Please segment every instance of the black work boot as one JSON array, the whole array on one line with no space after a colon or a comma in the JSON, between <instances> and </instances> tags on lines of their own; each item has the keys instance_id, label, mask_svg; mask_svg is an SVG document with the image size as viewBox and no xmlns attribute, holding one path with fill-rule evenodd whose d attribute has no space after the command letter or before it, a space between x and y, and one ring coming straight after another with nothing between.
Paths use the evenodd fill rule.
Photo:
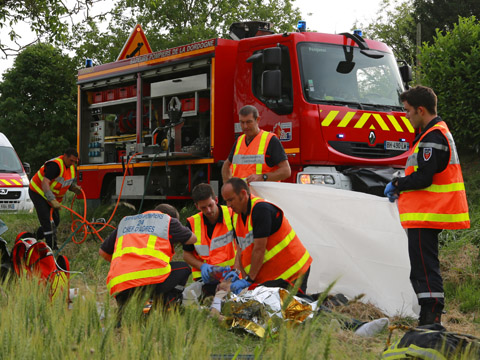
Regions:
<instances>
[{"instance_id":1,"label":"black work boot","mask_svg":"<svg viewBox=\"0 0 480 360\"><path fill-rule=\"evenodd\" d=\"M433 312L430 306L428 308L422 307L421 309L419 321L419 326L426 325L435 324L433 323L441 324L441 318L442 312L434 311Z\"/></svg>"}]
</instances>

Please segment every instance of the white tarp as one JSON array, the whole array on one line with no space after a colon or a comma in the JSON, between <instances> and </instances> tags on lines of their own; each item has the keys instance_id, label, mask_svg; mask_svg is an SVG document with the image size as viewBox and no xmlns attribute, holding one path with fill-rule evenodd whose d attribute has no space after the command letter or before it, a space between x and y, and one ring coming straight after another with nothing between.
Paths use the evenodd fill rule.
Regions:
<instances>
[{"instance_id":1,"label":"white tarp","mask_svg":"<svg viewBox=\"0 0 480 360\"><path fill-rule=\"evenodd\" d=\"M397 205L389 202L388 199L372 195L320 186L269 182L253 182L251 186L252 191L259 196L277 205L283 210L296 233L313 258L308 284L308 293L321 292L334 281L339 279L331 292L342 293L351 298L361 294L366 294L362 301L372 303L389 316L401 315L413 317L419 311L415 295L409 280L410 271L407 236L399 221Z\"/></svg>"}]
</instances>

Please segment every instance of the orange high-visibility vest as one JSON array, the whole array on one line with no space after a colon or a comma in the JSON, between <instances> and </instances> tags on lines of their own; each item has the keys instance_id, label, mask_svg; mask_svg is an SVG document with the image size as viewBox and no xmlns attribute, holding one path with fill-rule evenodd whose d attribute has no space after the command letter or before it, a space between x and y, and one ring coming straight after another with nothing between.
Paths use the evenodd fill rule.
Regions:
<instances>
[{"instance_id":1,"label":"orange high-visibility vest","mask_svg":"<svg viewBox=\"0 0 480 360\"><path fill-rule=\"evenodd\" d=\"M75 181L76 174L75 173L75 167L76 166L72 165L68 168L65 167L62 156L49 160L41 167L33 177L30 182L30 189L41 195L42 197L46 199L46 197L42 188L41 183L45 176L45 165L49 162L53 162L57 163L60 169L60 173L58 177L51 181L50 188L55 196L57 201L61 202L64 196L68 189Z\"/></svg>"},{"instance_id":2,"label":"orange high-visibility vest","mask_svg":"<svg viewBox=\"0 0 480 360\"><path fill-rule=\"evenodd\" d=\"M231 168L232 168L232 176L242 178L244 179L253 174L263 174L277 170L279 166L269 167L266 162L266 152L270 141L273 136L276 136L273 133L261 130L255 137L247 147L245 134L243 134L238 138L233 156Z\"/></svg>"},{"instance_id":3,"label":"orange high-visibility vest","mask_svg":"<svg viewBox=\"0 0 480 360\"><path fill-rule=\"evenodd\" d=\"M199 260L211 265L224 266L234 266L236 250L235 246L232 222L231 217L233 212L226 206L220 206L223 216L223 224L217 223L213 231L211 240L207 235L206 226L204 222L204 218L201 212L187 219L190 224L192 231L197 236L197 241L194 245L196 251L192 254ZM199 269L192 267L192 275L194 280L201 278L201 273Z\"/></svg>"},{"instance_id":4,"label":"orange high-visibility vest","mask_svg":"<svg viewBox=\"0 0 480 360\"><path fill-rule=\"evenodd\" d=\"M283 220L279 230L267 238L267 243L262 267L255 278L255 283L260 283L271 280L281 279L293 281L306 272L312 263L312 259L308 252L301 242L284 215ZM239 246L241 249L241 261L246 273L249 274L251 263L251 257L254 244L252 221L251 216L255 205L266 201L260 198L251 198L251 210L247 217L245 224L240 216L235 213L233 217L233 221Z\"/></svg>"},{"instance_id":5,"label":"orange high-visibility vest","mask_svg":"<svg viewBox=\"0 0 480 360\"><path fill-rule=\"evenodd\" d=\"M149 211L142 214L124 217L117 228L117 236L107 279L107 286L110 290L110 294L114 295L126 289L164 282L171 272L170 262L174 252L169 240L169 230L171 217L158 211Z\"/></svg>"},{"instance_id":6,"label":"orange high-visibility vest","mask_svg":"<svg viewBox=\"0 0 480 360\"><path fill-rule=\"evenodd\" d=\"M450 158L446 169L439 173L434 174L432 184L425 189L402 191L399 196L398 205L401 223L404 228L462 229L470 227L470 223L465 188L458 155L453 138L445 122L441 121L433 126L424 133L414 147L410 150L410 154L407 161L405 172L406 177L407 176L418 170L418 158L419 147L425 148L432 147L432 148L439 147L443 145L431 143L426 144L422 142L423 138L432 131L436 130L440 130L447 140L450 152Z\"/></svg>"}]
</instances>

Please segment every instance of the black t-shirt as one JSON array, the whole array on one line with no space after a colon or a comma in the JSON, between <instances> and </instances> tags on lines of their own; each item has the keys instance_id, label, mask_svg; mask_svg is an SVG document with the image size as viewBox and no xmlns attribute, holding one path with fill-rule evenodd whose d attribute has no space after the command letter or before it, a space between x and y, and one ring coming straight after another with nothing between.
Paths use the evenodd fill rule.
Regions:
<instances>
[{"instance_id":1,"label":"black t-shirt","mask_svg":"<svg viewBox=\"0 0 480 360\"><path fill-rule=\"evenodd\" d=\"M277 165L281 162L288 159L284 149L282 145L277 136L273 136L270 141L267 147L266 153L265 155L266 163L269 167L273 167ZM234 144L228 157L228 161L232 162L234 154L235 149L237 145L238 137Z\"/></svg>"},{"instance_id":2,"label":"black t-shirt","mask_svg":"<svg viewBox=\"0 0 480 360\"><path fill-rule=\"evenodd\" d=\"M450 156L450 151L447 139L445 137L440 130L434 130L425 136L422 140L417 155L418 167L416 171L409 175L398 179L398 191L423 189L431 185L435 174L443 171L447 167ZM421 136L429 129L439 122L442 121L440 117L435 117L414 140L414 145L418 142Z\"/></svg>"},{"instance_id":3,"label":"black t-shirt","mask_svg":"<svg viewBox=\"0 0 480 360\"><path fill-rule=\"evenodd\" d=\"M247 215L244 215L242 213L242 219L245 224L248 213L252 213L252 217L253 238L262 238L267 237L275 233L279 230L283 220L283 212L279 208L272 204L265 202L257 203L254 207L252 212L251 212L251 204L249 200L247 207Z\"/></svg>"},{"instance_id":4,"label":"black t-shirt","mask_svg":"<svg viewBox=\"0 0 480 360\"><path fill-rule=\"evenodd\" d=\"M172 218L170 222L169 235L169 240L173 248L174 244L178 242L182 244L189 240L192 234L191 230L186 227L182 225L178 219ZM117 233L117 229L115 229L104 241L101 245L101 249L106 253L112 255L114 251Z\"/></svg>"},{"instance_id":5,"label":"black t-shirt","mask_svg":"<svg viewBox=\"0 0 480 360\"><path fill-rule=\"evenodd\" d=\"M218 212L219 210L219 215L215 224L211 224L206 217L202 213L204 223L206 227L208 237L211 238L215 227L218 223L222 224L223 222L223 213L221 207L217 203ZM185 244L187 245L183 245L183 250L186 251L193 252L195 248L193 244ZM186 227L191 230L191 227L189 222L187 221Z\"/></svg>"},{"instance_id":6,"label":"black t-shirt","mask_svg":"<svg viewBox=\"0 0 480 360\"><path fill-rule=\"evenodd\" d=\"M50 161L46 163L44 167L45 177L49 179L49 180L53 180L57 178L60 174L60 168L58 164L52 161Z\"/></svg>"}]
</instances>

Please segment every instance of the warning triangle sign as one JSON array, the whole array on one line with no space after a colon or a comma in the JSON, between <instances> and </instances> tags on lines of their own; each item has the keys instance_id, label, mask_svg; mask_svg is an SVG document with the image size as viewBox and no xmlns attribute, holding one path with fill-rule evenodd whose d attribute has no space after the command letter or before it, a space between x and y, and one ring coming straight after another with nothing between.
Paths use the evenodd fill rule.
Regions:
<instances>
[{"instance_id":1,"label":"warning triangle sign","mask_svg":"<svg viewBox=\"0 0 480 360\"><path fill-rule=\"evenodd\" d=\"M126 42L120 54L117 59L117 61L134 57L147 54L152 53L152 51L141 26L141 25L137 24L133 30L130 36Z\"/></svg>"}]
</instances>

